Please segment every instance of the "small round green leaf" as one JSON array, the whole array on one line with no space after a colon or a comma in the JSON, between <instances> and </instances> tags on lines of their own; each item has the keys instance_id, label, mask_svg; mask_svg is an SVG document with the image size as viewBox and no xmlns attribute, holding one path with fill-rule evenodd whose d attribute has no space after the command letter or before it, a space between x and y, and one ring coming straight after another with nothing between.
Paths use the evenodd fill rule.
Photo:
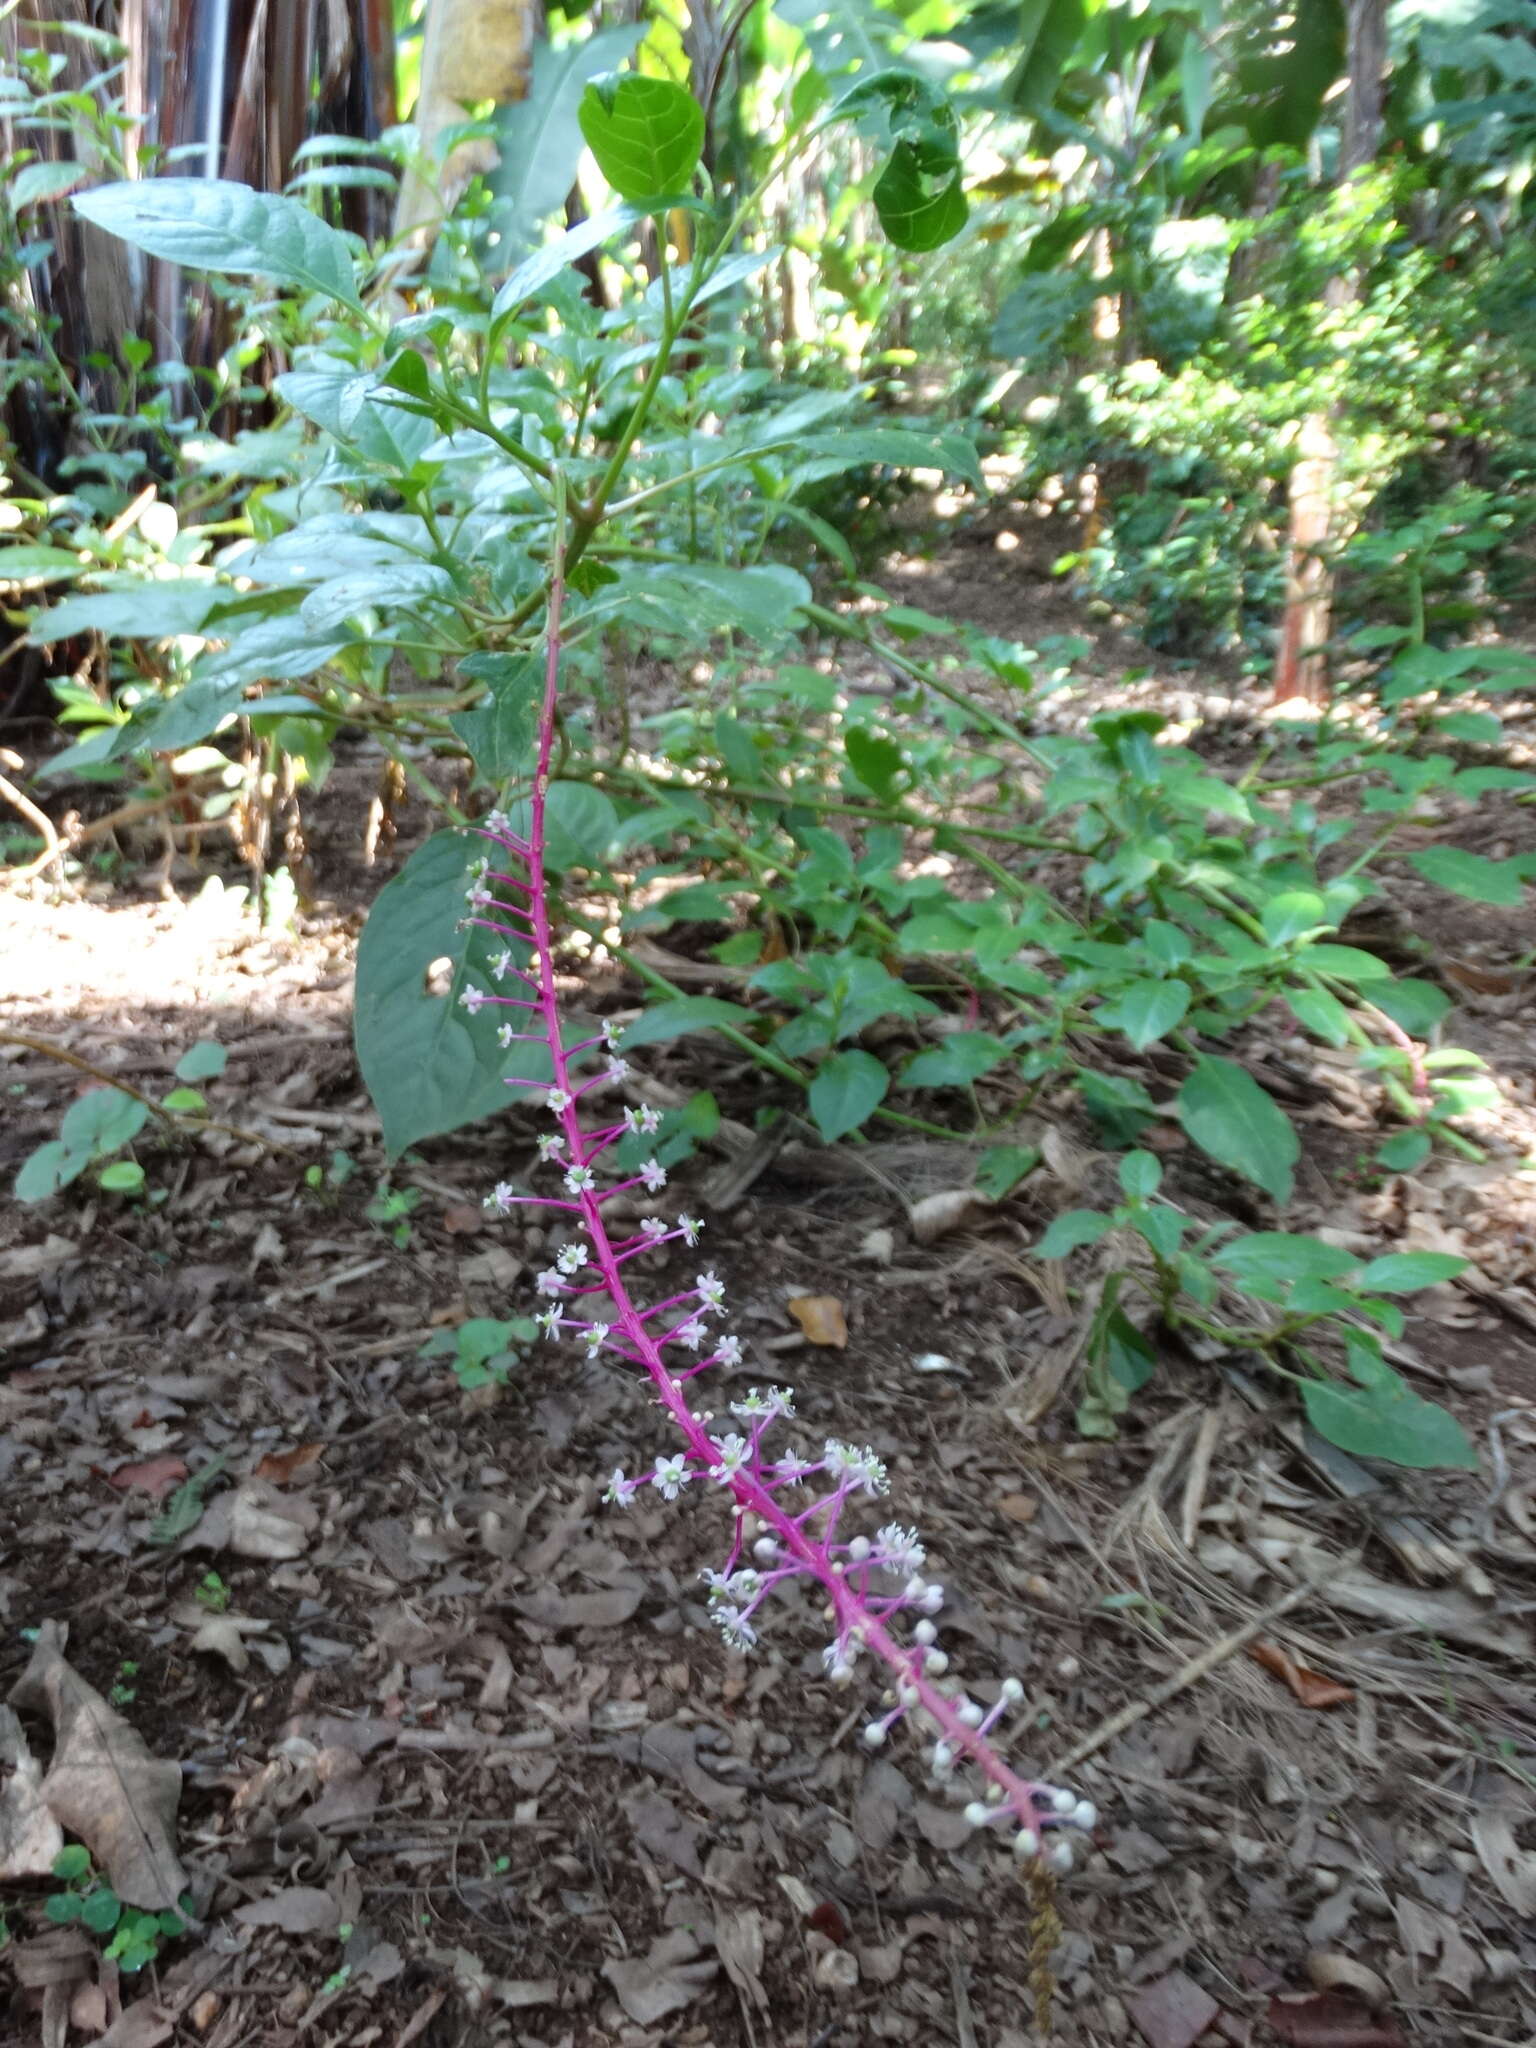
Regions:
<instances>
[{"instance_id":1,"label":"small round green leaf","mask_svg":"<svg viewBox=\"0 0 1536 2048\"><path fill-rule=\"evenodd\" d=\"M883 1099L889 1088L889 1075L883 1064L866 1051L854 1050L833 1054L819 1068L808 1089L811 1112L824 1140L832 1142L863 1124Z\"/></svg>"},{"instance_id":2,"label":"small round green leaf","mask_svg":"<svg viewBox=\"0 0 1536 2048\"><path fill-rule=\"evenodd\" d=\"M144 1169L134 1161L120 1160L113 1162L103 1169L99 1177L99 1185L104 1191L123 1194L134 1194L142 1190L145 1179Z\"/></svg>"},{"instance_id":3,"label":"small round green leaf","mask_svg":"<svg viewBox=\"0 0 1536 2048\"><path fill-rule=\"evenodd\" d=\"M224 1074L228 1057L227 1049L216 1041L204 1040L192 1045L178 1062L175 1069L177 1078L187 1083L215 1079Z\"/></svg>"}]
</instances>

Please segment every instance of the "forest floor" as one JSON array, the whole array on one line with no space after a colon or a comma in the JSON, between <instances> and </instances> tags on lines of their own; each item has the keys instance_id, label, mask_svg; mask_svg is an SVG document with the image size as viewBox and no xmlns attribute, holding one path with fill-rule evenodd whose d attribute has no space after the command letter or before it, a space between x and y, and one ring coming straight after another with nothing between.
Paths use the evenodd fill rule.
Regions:
<instances>
[{"instance_id":1,"label":"forest floor","mask_svg":"<svg viewBox=\"0 0 1536 2048\"><path fill-rule=\"evenodd\" d=\"M0 1213L0 1695L36 1660L24 1724L0 1722L0 1858L28 1791L18 1727L47 1764L50 1697L97 1770L86 1804L120 1856L180 1857L197 1925L130 1976L79 1926L49 1926L46 1881L3 1885L12 1971L0 2042L225 2048L598 2048L817 2048L1289 2042L1307 2048L1536 2041L1536 1177L1536 1006L1516 914L1447 905L1402 873L1388 905L1466 1004L1456 1027L1502 1082L1484 1164L1437 1158L1412 1179L1369 1172L1371 1110L1350 1070L1292 1038L1256 1054L1307 1134L1290 1229L1329 1229L1353 1246L1465 1250L1477 1270L1417 1300L1399 1362L1460 1415L1483 1455L1476 1474L1368 1472L1304 1434L1238 1366L1169 1354L1118 1442L1082 1442L1070 1422L1086 1307L1026 1250L1055 1211L1102 1197L1114 1176L1085 1124L1046 1131L1048 1168L977 1226L921 1245L909 1204L968 1179L966 1151L936 1140L779 1152L728 1213L710 1214L710 1149L678 1176L687 1206L702 1206L755 1378L793 1382L809 1430L871 1441L892 1466L894 1512L917 1524L959 1589L944 1626L968 1678L1016 1672L1028 1690L1018 1760L1078 1787L1102 1812L1093 1853L1058 1890L1052 2031L1038 2034L1030 1976L1042 1901L996 1868L952 1809L849 1739L862 1703L819 1682L816 1629L786 1622L752 1663L728 1655L705 1620L696 1579L723 1537L704 1502L615 1516L597 1504L609 1468L647 1464L661 1446L641 1387L545 1351L508 1387L465 1392L427 1341L467 1317L523 1314L539 1230L487 1219L480 1196L528 1151L516 1119L421 1145L388 1184L418 1197L409 1215L376 1220L386 1163L349 1043L350 969L364 908L430 823L417 804L371 868L361 842L380 757L354 752L307 819L315 893L293 937L259 936L179 859L164 898L124 880L0 894L1 1030L53 1040L99 1071L158 1095L189 1044L215 1036L230 1053L212 1112L269 1142L216 1135L148 1158L155 1203L126 1203L88 1189ZM1093 645L1062 715L1131 700L1173 708L1218 766L1251 754L1261 704L1236 681L1211 687L1081 616L1031 559L980 534L934 561L895 560L886 582L902 600L1024 639L1080 631ZM0 1169L7 1183L87 1077L17 1044L0 1045ZM645 1056L653 1080L713 1088L728 1119L751 1127L760 1080L725 1047L698 1037ZM1177 1200L1259 1222L1257 1201L1185 1153L1172 1122L1155 1132ZM847 1344L811 1344L786 1304L834 1296ZM181 1776L173 1836L154 1819L149 1753ZM180 1535L155 1524L197 1474L208 1480ZM638 993L611 975L588 1000L620 1017ZM1536 816L1508 805L1486 829L1530 841Z\"/></svg>"}]
</instances>

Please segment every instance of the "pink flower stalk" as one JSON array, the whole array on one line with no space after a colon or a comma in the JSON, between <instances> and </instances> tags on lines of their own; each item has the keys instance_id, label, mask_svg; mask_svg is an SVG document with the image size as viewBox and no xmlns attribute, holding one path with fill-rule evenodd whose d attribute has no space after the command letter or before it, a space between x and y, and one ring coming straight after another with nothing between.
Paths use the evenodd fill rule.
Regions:
<instances>
[{"instance_id":1,"label":"pink flower stalk","mask_svg":"<svg viewBox=\"0 0 1536 2048\"><path fill-rule=\"evenodd\" d=\"M623 1139L655 1133L660 1117L650 1107L626 1108L611 1120L583 1115L585 1099L628 1073L610 1031L568 1047L564 1039L555 976L543 839L560 665L563 574L557 569L550 596L545 681L537 761L526 834L503 812L491 812L481 829L499 853L479 865L470 889L471 921L503 934L510 943L491 964L497 990L467 989L460 1000L471 1013L493 1003L507 1010L501 1041L547 1044L553 1081L509 1083L540 1091L557 1128L538 1139L539 1163L559 1176L559 1194L531 1194L501 1182L486 1201L499 1214L527 1204L567 1219L571 1232L535 1285L548 1304L535 1319L549 1339L567 1338L645 1372L682 1445L636 1477L613 1472L604 1499L622 1508L647 1486L670 1502L697 1482L729 1492L734 1506L733 1540L722 1570L705 1572L711 1615L729 1646L750 1651L773 1593L793 1581L813 1581L824 1598L833 1636L822 1657L830 1681L847 1686L863 1656L885 1671L884 1710L863 1729L866 1745L878 1749L907 1715L925 1730L931 1773L942 1782L967 1769L979 1795L964 1810L974 1826L1010 1835L1016 1857L1071 1868L1071 1838L1095 1827L1096 1811L1075 1794L1016 1775L994 1740L1000 1722L1025 1696L1017 1678L1004 1678L992 1705L973 1701L951 1675L936 1625L945 1589L925 1575L926 1553L916 1531L892 1520L868 1533L853 1528L858 1509L888 1493L886 1467L871 1449L829 1438L811 1455L769 1450L767 1436L796 1413L788 1389L754 1387L727 1402L728 1420L699 1404L692 1383L711 1368L738 1368L742 1343L711 1323L725 1313L724 1286L710 1268L698 1272L691 1286L648 1306L637 1305L625 1270L637 1257L669 1242L695 1247L704 1225L686 1214L673 1223L651 1215L628 1233L611 1231L603 1210L616 1196L641 1188L658 1194L667 1174L652 1160L628 1177L606 1178L605 1157ZM605 1061L596 1071L576 1071L598 1052Z\"/></svg>"}]
</instances>

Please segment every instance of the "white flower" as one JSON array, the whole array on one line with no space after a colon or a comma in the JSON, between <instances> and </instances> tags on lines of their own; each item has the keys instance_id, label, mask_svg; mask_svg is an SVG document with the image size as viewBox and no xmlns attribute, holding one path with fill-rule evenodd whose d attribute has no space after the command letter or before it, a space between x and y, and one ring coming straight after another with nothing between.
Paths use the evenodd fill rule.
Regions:
<instances>
[{"instance_id":1,"label":"white flower","mask_svg":"<svg viewBox=\"0 0 1536 2048\"><path fill-rule=\"evenodd\" d=\"M706 1309L723 1310L724 1298L724 1285L712 1269L696 1275L695 1285L696 1291Z\"/></svg>"},{"instance_id":2,"label":"white flower","mask_svg":"<svg viewBox=\"0 0 1536 2048\"><path fill-rule=\"evenodd\" d=\"M461 1005L473 1016L491 998L482 990L472 985L463 990L459 1000Z\"/></svg>"},{"instance_id":3,"label":"white flower","mask_svg":"<svg viewBox=\"0 0 1536 2048\"><path fill-rule=\"evenodd\" d=\"M502 809L494 808L484 818L484 829L489 833L506 836L510 835L512 830L510 818Z\"/></svg>"},{"instance_id":4,"label":"white flower","mask_svg":"<svg viewBox=\"0 0 1536 2048\"><path fill-rule=\"evenodd\" d=\"M514 1187L510 1183L502 1182L497 1184L484 1200L483 1206L502 1215L508 1214L516 1199Z\"/></svg>"},{"instance_id":5,"label":"white flower","mask_svg":"<svg viewBox=\"0 0 1536 2048\"><path fill-rule=\"evenodd\" d=\"M640 1481L628 1479L621 1468L615 1468L602 1498L605 1503L624 1508L630 1505Z\"/></svg>"},{"instance_id":6,"label":"white flower","mask_svg":"<svg viewBox=\"0 0 1536 2048\"><path fill-rule=\"evenodd\" d=\"M880 1563L892 1572L907 1576L915 1574L926 1561L926 1552L916 1530L894 1523L878 1529L875 1539L880 1552Z\"/></svg>"},{"instance_id":7,"label":"white flower","mask_svg":"<svg viewBox=\"0 0 1536 2048\"><path fill-rule=\"evenodd\" d=\"M643 1163L639 1169L638 1177L650 1193L658 1192L666 1186L667 1176L665 1169L653 1158Z\"/></svg>"},{"instance_id":8,"label":"white flower","mask_svg":"<svg viewBox=\"0 0 1536 2048\"><path fill-rule=\"evenodd\" d=\"M660 1242L667 1234L668 1226L662 1218L651 1216L643 1219L639 1227L641 1235L649 1240L653 1245Z\"/></svg>"},{"instance_id":9,"label":"white flower","mask_svg":"<svg viewBox=\"0 0 1536 2048\"><path fill-rule=\"evenodd\" d=\"M556 1267L539 1272L535 1284L536 1290L540 1295L551 1296L560 1296L564 1294L566 1285L564 1277Z\"/></svg>"},{"instance_id":10,"label":"white flower","mask_svg":"<svg viewBox=\"0 0 1536 2048\"><path fill-rule=\"evenodd\" d=\"M768 1390L767 1397L771 1413L779 1419L794 1419L795 1413L793 1390L779 1387L773 1387Z\"/></svg>"},{"instance_id":11,"label":"white flower","mask_svg":"<svg viewBox=\"0 0 1536 2048\"><path fill-rule=\"evenodd\" d=\"M490 970L494 979L499 982L503 979L512 966L512 956L509 949L504 949L493 957L490 963Z\"/></svg>"},{"instance_id":12,"label":"white flower","mask_svg":"<svg viewBox=\"0 0 1536 2048\"><path fill-rule=\"evenodd\" d=\"M615 1082L620 1082L627 1078L630 1070L626 1061L616 1056L609 1059L606 1070L608 1080Z\"/></svg>"},{"instance_id":13,"label":"white flower","mask_svg":"<svg viewBox=\"0 0 1536 2048\"><path fill-rule=\"evenodd\" d=\"M823 1667L834 1684L846 1684L853 1674L853 1661L857 1653L857 1644L850 1639L844 1643L835 1642L827 1646L822 1653Z\"/></svg>"},{"instance_id":14,"label":"white flower","mask_svg":"<svg viewBox=\"0 0 1536 2048\"><path fill-rule=\"evenodd\" d=\"M587 1347L589 1356L595 1356L608 1338L610 1326L604 1323L593 1323L583 1327L580 1331L581 1340Z\"/></svg>"},{"instance_id":15,"label":"white flower","mask_svg":"<svg viewBox=\"0 0 1536 2048\"><path fill-rule=\"evenodd\" d=\"M729 1646L744 1653L756 1646L758 1639L757 1633L740 1609L727 1603L714 1608L712 1618L720 1629L723 1637Z\"/></svg>"},{"instance_id":16,"label":"white flower","mask_svg":"<svg viewBox=\"0 0 1536 2048\"><path fill-rule=\"evenodd\" d=\"M509 1049L513 1041L515 1033L513 1024L509 1021L498 1026L496 1034L498 1042L503 1049Z\"/></svg>"},{"instance_id":17,"label":"white flower","mask_svg":"<svg viewBox=\"0 0 1536 2048\"><path fill-rule=\"evenodd\" d=\"M545 1102L548 1109L559 1116L571 1107L572 1099L568 1093L558 1088L553 1088L546 1092Z\"/></svg>"},{"instance_id":18,"label":"white flower","mask_svg":"<svg viewBox=\"0 0 1536 2048\"><path fill-rule=\"evenodd\" d=\"M466 891L467 899L471 905L478 907L490 905L495 902L494 893L481 882L476 882Z\"/></svg>"},{"instance_id":19,"label":"white flower","mask_svg":"<svg viewBox=\"0 0 1536 2048\"><path fill-rule=\"evenodd\" d=\"M675 1341L696 1352L700 1349L707 1333L704 1323L696 1318L691 1318L668 1333L667 1341Z\"/></svg>"},{"instance_id":20,"label":"white flower","mask_svg":"<svg viewBox=\"0 0 1536 2048\"><path fill-rule=\"evenodd\" d=\"M563 1321L562 1311L558 1304L532 1318L542 1330L547 1339L554 1340L557 1336Z\"/></svg>"},{"instance_id":21,"label":"white flower","mask_svg":"<svg viewBox=\"0 0 1536 2048\"><path fill-rule=\"evenodd\" d=\"M716 1347L716 1362L729 1367L739 1366L742 1360L742 1345L739 1337L728 1333L719 1338Z\"/></svg>"},{"instance_id":22,"label":"white flower","mask_svg":"<svg viewBox=\"0 0 1536 2048\"><path fill-rule=\"evenodd\" d=\"M561 1247L557 1255L556 1263L558 1270L562 1275L569 1276L578 1272L587 1264L587 1253L585 1247L577 1242L571 1242Z\"/></svg>"},{"instance_id":23,"label":"white flower","mask_svg":"<svg viewBox=\"0 0 1536 2048\"><path fill-rule=\"evenodd\" d=\"M558 1133L541 1135L537 1141L538 1152L541 1162L559 1159L564 1153L566 1142L564 1135Z\"/></svg>"},{"instance_id":24,"label":"white flower","mask_svg":"<svg viewBox=\"0 0 1536 2048\"><path fill-rule=\"evenodd\" d=\"M661 1457L657 1459L651 1481L667 1501L675 1500L691 1478L684 1455L679 1454L669 1458Z\"/></svg>"},{"instance_id":25,"label":"white flower","mask_svg":"<svg viewBox=\"0 0 1536 2048\"><path fill-rule=\"evenodd\" d=\"M619 1039L612 1022L604 1019L601 1029L602 1042L607 1050L612 1051L617 1050Z\"/></svg>"},{"instance_id":26,"label":"white flower","mask_svg":"<svg viewBox=\"0 0 1536 2048\"><path fill-rule=\"evenodd\" d=\"M678 1226L688 1248L692 1249L696 1244L705 1226L701 1220L685 1215L678 1218Z\"/></svg>"},{"instance_id":27,"label":"white flower","mask_svg":"<svg viewBox=\"0 0 1536 2048\"><path fill-rule=\"evenodd\" d=\"M564 1177L564 1185L568 1193L574 1196L591 1191L596 1183L592 1170L588 1166L577 1164L569 1168Z\"/></svg>"},{"instance_id":28,"label":"white flower","mask_svg":"<svg viewBox=\"0 0 1536 2048\"><path fill-rule=\"evenodd\" d=\"M793 1484L815 1468L793 1451L780 1457L773 1468L777 1476Z\"/></svg>"},{"instance_id":29,"label":"white flower","mask_svg":"<svg viewBox=\"0 0 1536 2048\"><path fill-rule=\"evenodd\" d=\"M710 1477L720 1483L726 1483L742 1470L750 1456L751 1446L740 1434L732 1433L711 1442L718 1461L710 1470Z\"/></svg>"},{"instance_id":30,"label":"white flower","mask_svg":"<svg viewBox=\"0 0 1536 2048\"><path fill-rule=\"evenodd\" d=\"M731 1412L741 1419L749 1420L772 1415L774 1411L771 1401L761 1390L754 1386L749 1389L746 1395L731 1404ZM725 1343L739 1340L722 1338L719 1348L723 1350Z\"/></svg>"}]
</instances>

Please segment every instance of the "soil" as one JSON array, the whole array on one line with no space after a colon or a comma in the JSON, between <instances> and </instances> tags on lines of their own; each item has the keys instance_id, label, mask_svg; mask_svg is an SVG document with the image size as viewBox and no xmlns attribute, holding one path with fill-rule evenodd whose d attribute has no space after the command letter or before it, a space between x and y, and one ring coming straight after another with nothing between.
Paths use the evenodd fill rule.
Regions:
<instances>
[{"instance_id":1,"label":"soil","mask_svg":"<svg viewBox=\"0 0 1536 2048\"><path fill-rule=\"evenodd\" d=\"M1048 1163L1015 1197L927 1245L912 1230L911 1203L969 1181L970 1152L932 1138L824 1152L792 1140L726 1211L708 1206L721 1154L707 1146L678 1177L680 1202L703 1211L753 1379L793 1383L806 1430L869 1441L891 1465L894 1513L920 1527L950 1586L945 1642L981 1698L1009 1671L1027 1688L1012 1744L1018 1764L1071 1783L1100 1809L1092 1854L1051 1894L995 1861L921 1772L851 1740L871 1702L822 1682L816 1615L790 1610L751 1662L726 1653L706 1619L697 1577L726 1541L707 1500L615 1514L598 1503L608 1472L668 1449L640 1386L545 1346L506 1385L465 1390L430 1340L469 1318L525 1314L541 1229L487 1218L479 1198L530 1150L519 1116L420 1145L391 1172L350 1049L350 967L366 907L430 822L407 800L370 866L362 845L381 760L359 745L305 815L311 896L292 936L263 936L179 854L162 897L121 876L0 895L1 1030L62 1046L94 1071L159 1095L188 1044L212 1036L230 1055L209 1104L235 1130L144 1145L149 1198L128 1201L88 1187L0 1215L0 1687L8 1691L57 1622L72 1667L182 1778L175 1835L194 1925L132 1976L43 1914L49 1879L3 1885L14 1969L0 2040L267 2047L841 2047L1295 2041L1305 2048L1528 2041L1536 2031L1536 1725L1530 1685L1536 1498L1536 1061L1519 914L1451 906L1402 868L1377 914L1465 999L1455 1029L1500 1081L1479 1161L1438 1158L1413 1178L1371 1170L1375 1108L1351 1066L1291 1037L1246 1048L1302 1124L1306 1159L1285 1224L1375 1249L1452 1248L1478 1260L1468 1281L1418 1297L1396 1362L1461 1417L1483 1454L1477 1473L1416 1474L1343 1462L1301 1431L1251 1360L1191 1357L1170 1344L1116 1442L1081 1439L1072 1419L1092 1274L1027 1256L1051 1214L1109 1196L1115 1167L1069 1110L1046 1104L1036 1135ZM1052 632L1088 637L1087 681L1049 713L1073 721L1110 702L1170 701L1217 760L1249 747L1262 707L1236 681L1173 670L1040 576L1044 549L980 535L886 576L901 601L1037 644ZM90 1077L19 1042L0 1043L0 1170L10 1177ZM751 1128L765 1092L725 1047L700 1037L645 1055L647 1088L714 1090L729 1126ZM1255 1197L1184 1151L1173 1123L1154 1129L1177 1199L1195 1215L1276 1226ZM1500 798L1477 813L1489 853L1536 845L1536 812ZM812 1345L786 1304L807 1295L841 1302L847 1345ZM634 1009L638 992L611 973L585 992L597 1011ZM661 1253L646 1284L665 1294L683 1264ZM46 1762L52 1731L29 1710L24 1732ZM416 1203L383 1216L381 1187Z\"/></svg>"}]
</instances>

